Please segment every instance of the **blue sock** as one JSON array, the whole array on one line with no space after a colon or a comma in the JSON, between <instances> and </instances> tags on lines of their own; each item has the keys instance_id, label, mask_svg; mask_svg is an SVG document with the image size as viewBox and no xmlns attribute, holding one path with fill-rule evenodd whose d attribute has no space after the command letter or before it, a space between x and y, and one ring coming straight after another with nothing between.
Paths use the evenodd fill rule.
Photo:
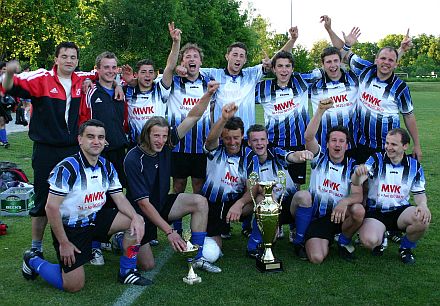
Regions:
<instances>
[{"instance_id":1,"label":"blue sock","mask_svg":"<svg viewBox=\"0 0 440 306\"><path fill-rule=\"evenodd\" d=\"M97 241L92 241L92 248L95 249L101 249L101 242Z\"/></svg>"},{"instance_id":2,"label":"blue sock","mask_svg":"<svg viewBox=\"0 0 440 306\"><path fill-rule=\"evenodd\" d=\"M132 258L130 258L126 256L121 256L120 259L120 275L124 276L131 270L137 269L136 268L137 259L136 257Z\"/></svg>"},{"instance_id":3,"label":"blue sock","mask_svg":"<svg viewBox=\"0 0 440 306\"><path fill-rule=\"evenodd\" d=\"M206 232L192 232L191 241L194 244L196 244L200 246L200 247L196 256L195 259L200 259L198 258L202 257L202 253L204 241L207 234Z\"/></svg>"},{"instance_id":4,"label":"blue sock","mask_svg":"<svg viewBox=\"0 0 440 306\"><path fill-rule=\"evenodd\" d=\"M401 240L400 248L407 249L412 249L416 247L417 243L418 242L413 242L409 240L408 239L406 234Z\"/></svg>"},{"instance_id":5,"label":"blue sock","mask_svg":"<svg viewBox=\"0 0 440 306\"><path fill-rule=\"evenodd\" d=\"M32 240L31 247L33 249L35 249L41 252L43 252L42 244L42 240Z\"/></svg>"},{"instance_id":6,"label":"blue sock","mask_svg":"<svg viewBox=\"0 0 440 306\"><path fill-rule=\"evenodd\" d=\"M299 244L304 242L304 237L307 229L311 221L313 212L312 207L307 207L309 208L298 206L295 213L296 235L293 243L295 244Z\"/></svg>"},{"instance_id":7,"label":"blue sock","mask_svg":"<svg viewBox=\"0 0 440 306\"><path fill-rule=\"evenodd\" d=\"M290 223L289 226L290 232L293 232L295 228L295 223Z\"/></svg>"},{"instance_id":8,"label":"blue sock","mask_svg":"<svg viewBox=\"0 0 440 306\"><path fill-rule=\"evenodd\" d=\"M249 251L256 250L258 245L258 244L262 242L262 236L257 224L256 218L254 218L252 224L252 229L251 234L248 240L247 249Z\"/></svg>"},{"instance_id":9,"label":"blue sock","mask_svg":"<svg viewBox=\"0 0 440 306\"><path fill-rule=\"evenodd\" d=\"M178 220L173 221L173 228L177 231L179 232L183 230L183 226L182 219L178 219Z\"/></svg>"},{"instance_id":10,"label":"blue sock","mask_svg":"<svg viewBox=\"0 0 440 306\"><path fill-rule=\"evenodd\" d=\"M6 129L0 129L0 141L4 143L7 143L8 142L7 139Z\"/></svg>"},{"instance_id":11,"label":"blue sock","mask_svg":"<svg viewBox=\"0 0 440 306\"><path fill-rule=\"evenodd\" d=\"M51 285L60 290L64 290L63 287L63 282L61 268L59 264L54 264L47 262L49 261L44 260L39 257L34 257L30 259L29 263L32 268L47 282Z\"/></svg>"},{"instance_id":12,"label":"blue sock","mask_svg":"<svg viewBox=\"0 0 440 306\"><path fill-rule=\"evenodd\" d=\"M347 238L343 233L340 233L338 240L338 244L341 245L348 245L350 244L352 240L351 238Z\"/></svg>"},{"instance_id":13,"label":"blue sock","mask_svg":"<svg viewBox=\"0 0 440 306\"><path fill-rule=\"evenodd\" d=\"M252 217L253 215L252 214L244 218L242 223L242 227L243 231L245 229L250 229L251 227Z\"/></svg>"}]
</instances>

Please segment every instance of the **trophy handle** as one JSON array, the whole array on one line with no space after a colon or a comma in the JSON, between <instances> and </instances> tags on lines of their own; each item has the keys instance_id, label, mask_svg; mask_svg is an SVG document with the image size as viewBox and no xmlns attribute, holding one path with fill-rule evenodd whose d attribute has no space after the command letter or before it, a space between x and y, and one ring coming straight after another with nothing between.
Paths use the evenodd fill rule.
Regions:
<instances>
[{"instance_id":1,"label":"trophy handle","mask_svg":"<svg viewBox=\"0 0 440 306\"><path fill-rule=\"evenodd\" d=\"M286 175L284 171L280 170L277 173L277 175L279 182L282 186L283 187L282 192L279 203L280 207L282 204L283 198L286 191Z\"/></svg>"},{"instance_id":2,"label":"trophy handle","mask_svg":"<svg viewBox=\"0 0 440 306\"><path fill-rule=\"evenodd\" d=\"M257 185L257 182L259 178L258 174L255 172L251 172L249 176L249 183L250 187L249 190L251 197L252 200L254 204L254 211L256 207L257 206L256 201L253 194L252 189L253 191L253 187Z\"/></svg>"}]
</instances>

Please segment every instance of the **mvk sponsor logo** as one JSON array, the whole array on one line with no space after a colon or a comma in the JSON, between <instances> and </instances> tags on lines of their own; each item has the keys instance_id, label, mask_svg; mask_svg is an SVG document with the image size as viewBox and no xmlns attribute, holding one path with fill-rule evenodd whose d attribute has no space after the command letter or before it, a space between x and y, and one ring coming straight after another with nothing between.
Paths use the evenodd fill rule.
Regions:
<instances>
[{"instance_id":1,"label":"mvk sponsor logo","mask_svg":"<svg viewBox=\"0 0 440 306\"><path fill-rule=\"evenodd\" d=\"M330 181L329 179L325 179L323 183L323 186L331 189L335 191L339 191L340 184Z\"/></svg>"},{"instance_id":2,"label":"mvk sponsor logo","mask_svg":"<svg viewBox=\"0 0 440 306\"><path fill-rule=\"evenodd\" d=\"M183 105L195 105L199 103L200 99L201 98L184 98L183 103Z\"/></svg>"},{"instance_id":3,"label":"mvk sponsor logo","mask_svg":"<svg viewBox=\"0 0 440 306\"><path fill-rule=\"evenodd\" d=\"M401 187L400 185L388 184L382 184L381 188L381 192L396 193L400 193L401 191Z\"/></svg>"},{"instance_id":4,"label":"mvk sponsor logo","mask_svg":"<svg viewBox=\"0 0 440 306\"><path fill-rule=\"evenodd\" d=\"M280 103L274 105L275 112L276 111L281 111L283 110L295 108L296 105L295 104L293 101L293 99Z\"/></svg>"},{"instance_id":5,"label":"mvk sponsor logo","mask_svg":"<svg viewBox=\"0 0 440 306\"><path fill-rule=\"evenodd\" d=\"M104 196L105 192L96 192L89 194L85 195L84 202L85 203L90 203L96 201L105 199L104 198Z\"/></svg>"},{"instance_id":6,"label":"mvk sponsor logo","mask_svg":"<svg viewBox=\"0 0 440 306\"><path fill-rule=\"evenodd\" d=\"M381 100L365 92L363 92L362 95L362 99L367 102L371 104L376 106L380 106L380 104Z\"/></svg>"},{"instance_id":7,"label":"mvk sponsor logo","mask_svg":"<svg viewBox=\"0 0 440 306\"><path fill-rule=\"evenodd\" d=\"M347 94L344 94L342 95L329 97L334 101L332 102L336 103L348 102Z\"/></svg>"},{"instance_id":8,"label":"mvk sponsor logo","mask_svg":"<svg viewBox=\"0 0 440 306\"><path fill-rule=\"evenodd\" d=\"M153 106L147 106L145 107L135 107L133 110L133 114L136 115L153 114L154 114L154 110Z\"/></svg>"},{"instance_id":9,"label":"mvk sponsor logo","mask_svg":"<svg viewBox=\"0 0 440 306\"><path fill-rule=\"evenodd\" d=\"M232 175L228 172L227 172L224 178L224 179L234 183L237 183L238 181L238 177Z\"/></svg>"}]
</instances>

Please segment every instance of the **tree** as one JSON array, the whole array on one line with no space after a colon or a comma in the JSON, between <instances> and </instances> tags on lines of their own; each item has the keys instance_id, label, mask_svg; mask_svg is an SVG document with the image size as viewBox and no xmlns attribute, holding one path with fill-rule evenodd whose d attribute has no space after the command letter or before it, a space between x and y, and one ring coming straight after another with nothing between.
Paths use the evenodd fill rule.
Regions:
<instances>
[{"instance_id":1,"label":"tree","mask_svg":"<svg viewBox=\"0 0 440 306\"><path fill-rule=\"evenodd\" d=\"M313 61L309 55L309 53L306 48L300 45L296 45L293 49L292 52L294 59L294 70L297 72L306 72L311 70L315 67Z\"/></svg>"},{"instance_id":2,"label":"tree","mask_svg":"<svg viewBox=\"0 0 440 306\"><path fill-rule=\"evenodd\" d=\"M375 59L375 57L379 49L377 45L374 43L368 42L364 42L366 43L358 43L354 45L352 49L353 53L354 53L360 56L360 57L373 63Z\"/></svg>"},{"instance_id":3,"label":"tree","mask_svg":"<svg viewBox=\"0 0 440 306\"><path fill-rule=\"evenodd\" d=\"M316 67L320 67L322 64L321 58L321 54L323 50L324 49L331 46L329 42L326 40L320 40L316 42L315 42L312 47L310 51L310 57L314 66Z\"/></svg>"}]
</instances>

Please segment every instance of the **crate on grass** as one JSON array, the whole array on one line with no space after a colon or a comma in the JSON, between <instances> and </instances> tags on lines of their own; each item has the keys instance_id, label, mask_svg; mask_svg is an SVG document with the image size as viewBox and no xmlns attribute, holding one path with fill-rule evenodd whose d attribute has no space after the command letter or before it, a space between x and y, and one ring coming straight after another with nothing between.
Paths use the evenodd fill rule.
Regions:
<instances>
[{"instance_id":1,"label":"crate on grass","mask_svg":"<svg viewBox=\"0 0 440 306\"><path fill-rule=\"evenodd\" d=\"M0 192L1 210L1 215L6 216L23 216L28 215L28 211L34 206L34 191L33 187L12 187L1 193Z\"/></svg>"}]
</instances>

